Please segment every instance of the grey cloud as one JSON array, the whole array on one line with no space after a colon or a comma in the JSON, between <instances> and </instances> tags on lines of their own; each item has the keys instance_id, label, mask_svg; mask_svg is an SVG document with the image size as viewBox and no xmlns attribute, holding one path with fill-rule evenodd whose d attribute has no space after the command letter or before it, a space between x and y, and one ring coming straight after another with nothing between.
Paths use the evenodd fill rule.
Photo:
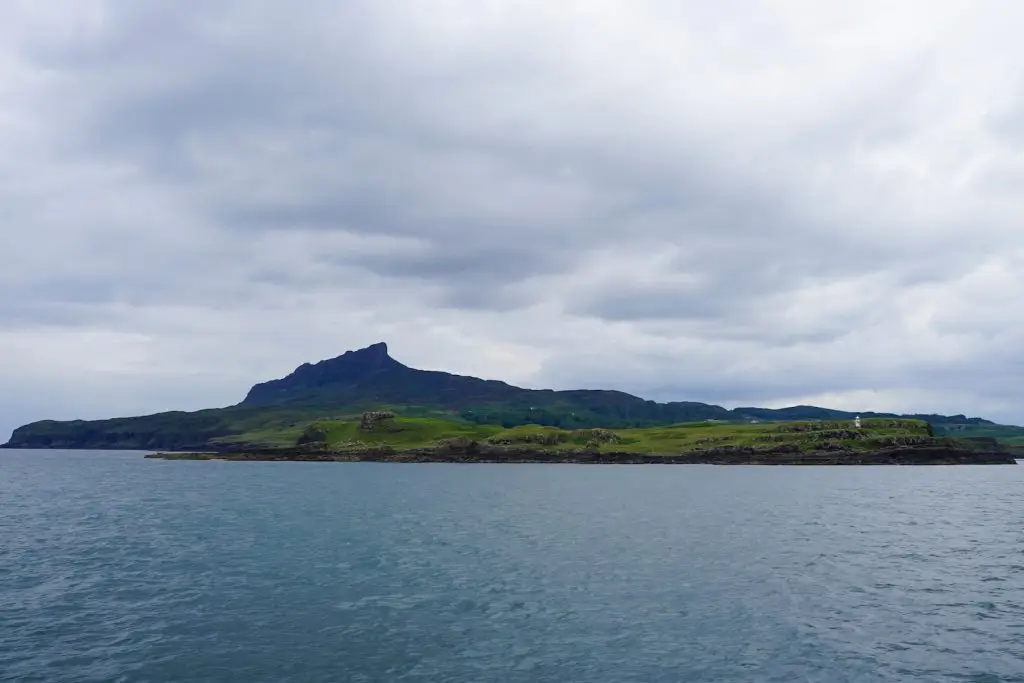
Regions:
<instances>
[{"instance_id":1,"label":"grey cloud","mask_svg":"<svg viewBox=\"0 0 1024 683\"><path fill-rule=\"evenodd\" d=\"M455 243L445 244L433 244L419 252L390 255L378 253L361 257L355 263L383 275L416 278L447 274L472 278L476 281L492 278L503 280L550 272L560 265L552 256L526 245L517 248L500 246L490 249L475 246L468 247Z\"/></svg>"},{"instance_id":2,"label":"grey cloud","mask_svg":"<svg viewBox=\"0 0 1024 683\"><path fill-rule=\"evenodd\" d=\"M378 338L409 339L409 358L539 386L617 386L660 398L747 402L866 390L931 391L982 406L1012 403L1011 380L1019 377L1018 327L1010 307L1023 292L1012 281L969 277L1024 248L1014 223L1022 208L1009 188L1019 169L1010 148L1019 128L1019 98L988 79L998 63L958 62L955 72L974 75L963 96L949 79L953 60L972 51L992 16L957 34L955 52L933 39L956 9L942 2L911 26L869 2L838 25L825 6L768 6L756 12L725 12L694 3L606 3L598 10L531 2L509 4L495 16L476 2L420 9L367 2L309 2L300 10L276 3L229 1L198 9L173 2L106 2L102 20L77 24L49 9L38 31L16 36L13 116L29 134L0 138L0 198L18 234L0 228L9 267L0 276L0 330L53 344L33 356L25 343L6 340L38 377L53 380L44 358L76 353L76 329L153 338L152 362L218 370L224 366L253 379ZM182 380L161 389L191 408L205 404ZM442 358L435 349L470 336L475 340ZM867 373L846 362L851 355L876 367Z\"/></svg>"},{"instance_id":3,"label":"grey cloud","mask_svg":"<svg viewBox=\"0 0 1024 683\"><path fill-rule=\"evenodd\" d=\"M348 256L343 253L333 255L327 260L367 270L381 277L408 280L438 281L444 284L435 303L447 307L506 311L533 303L530 293L517 286L533 278L559 272L573 266L566 261L567 253L532 249L526 246L515 247L470 245L439 241L412 252L391 254L381 253Z\"/></svg>"},{"instance_id":4,"label":"grey cloud","mask_svg":"<svg viewBox=\"0 0 1024 683\"><path fill-rule=\"evenodd\" d=\"M638 287L623 283L610 291L593 293L590 300L580 311L611 320L644 320L665 318L672 319L705 320L719 318L728 309L740 305L735 301L729 301L702 287L695 291L693 287L677 286L666 283Z\"/></svg>"}]
</instances>

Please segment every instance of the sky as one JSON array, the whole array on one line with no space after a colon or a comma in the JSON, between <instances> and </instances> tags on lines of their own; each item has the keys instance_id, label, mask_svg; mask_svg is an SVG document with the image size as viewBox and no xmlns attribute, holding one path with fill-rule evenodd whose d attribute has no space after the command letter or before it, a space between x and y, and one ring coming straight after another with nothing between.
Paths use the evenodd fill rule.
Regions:
<instances>
[{"instance_id":1,"label":"sky","mask_svg":"<svg viewBox=\"0 0 1024 683\"><path fill-rule=\"evenodd\" d=\"M6 0L0 11L0 434L28 421L120 416L236 404L252 383L284 375L296 366L381 341L406 365L485 377L534 388L616 388L652 399L777 407L805 403L853 410L959 413L1024 424L1024 42L1024 3L949 0L824 3L807 0L567 0L303 1L225 0L203 4L156 0Z\"/></svg>"}]
</instances>

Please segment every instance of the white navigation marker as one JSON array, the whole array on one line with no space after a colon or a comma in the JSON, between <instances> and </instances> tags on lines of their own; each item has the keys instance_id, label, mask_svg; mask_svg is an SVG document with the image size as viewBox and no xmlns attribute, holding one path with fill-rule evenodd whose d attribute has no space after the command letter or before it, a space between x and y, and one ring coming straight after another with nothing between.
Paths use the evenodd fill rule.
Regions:
<instances>
[{"instance_id":1,"label":"white navigation marker","mask_svg":"<svg viewBox=\"0 0 1024 683\"><path fill-rule=\"evenodd\" d=\"M854 420L854 424L855 428L861 428L861 420L860 415L856 416Z\"/></svg>"}]
</instances>

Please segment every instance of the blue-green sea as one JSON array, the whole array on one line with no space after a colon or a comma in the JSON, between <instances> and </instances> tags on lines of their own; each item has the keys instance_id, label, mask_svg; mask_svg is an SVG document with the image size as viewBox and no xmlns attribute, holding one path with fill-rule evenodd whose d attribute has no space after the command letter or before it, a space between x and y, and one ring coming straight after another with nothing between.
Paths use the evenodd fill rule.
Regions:
<instances>
[{"instance_id":1,"label":"blue-green sea","mask_svg":"<svg viewBox=\"0 0 1024 683\"><path fill-rule=\"evenodd\" d=\"M7 681L473 682L562 683L797 681L953 681L983 683L1024 680L1024 467L778 467L248 463L153 461L138 453L0 451L0 680Z\"/></svg>"}]
</instances>

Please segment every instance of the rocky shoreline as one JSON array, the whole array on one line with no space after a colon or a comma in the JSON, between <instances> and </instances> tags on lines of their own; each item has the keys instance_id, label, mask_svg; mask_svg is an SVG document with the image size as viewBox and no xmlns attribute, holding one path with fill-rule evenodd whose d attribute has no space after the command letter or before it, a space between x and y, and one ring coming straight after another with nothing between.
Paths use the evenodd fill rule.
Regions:
<instances>
[{"instance_id":1,"label":"rocky shoreline","mask_svg":"<svg viewBox=\"0 0 1024 683\"><path fill-rule=\"evenodd\" d=\"M921 446L888 448L871 451L803 451L785 446L771 448L733 447L717 448L681 453L641 453L587 450L552 450L521 448L461 450L441 449L416 449L401 451L330 452L293 449L178 453L168 452L147 454L145 458L169 460L209 460L243 462L267 461L333 462L447 463L536 464L671 464L840 466L857 465L1013 465L1017 462L1011 453L1000 451L981 451L943 446Z\"/></svg>"}]
</instances>

